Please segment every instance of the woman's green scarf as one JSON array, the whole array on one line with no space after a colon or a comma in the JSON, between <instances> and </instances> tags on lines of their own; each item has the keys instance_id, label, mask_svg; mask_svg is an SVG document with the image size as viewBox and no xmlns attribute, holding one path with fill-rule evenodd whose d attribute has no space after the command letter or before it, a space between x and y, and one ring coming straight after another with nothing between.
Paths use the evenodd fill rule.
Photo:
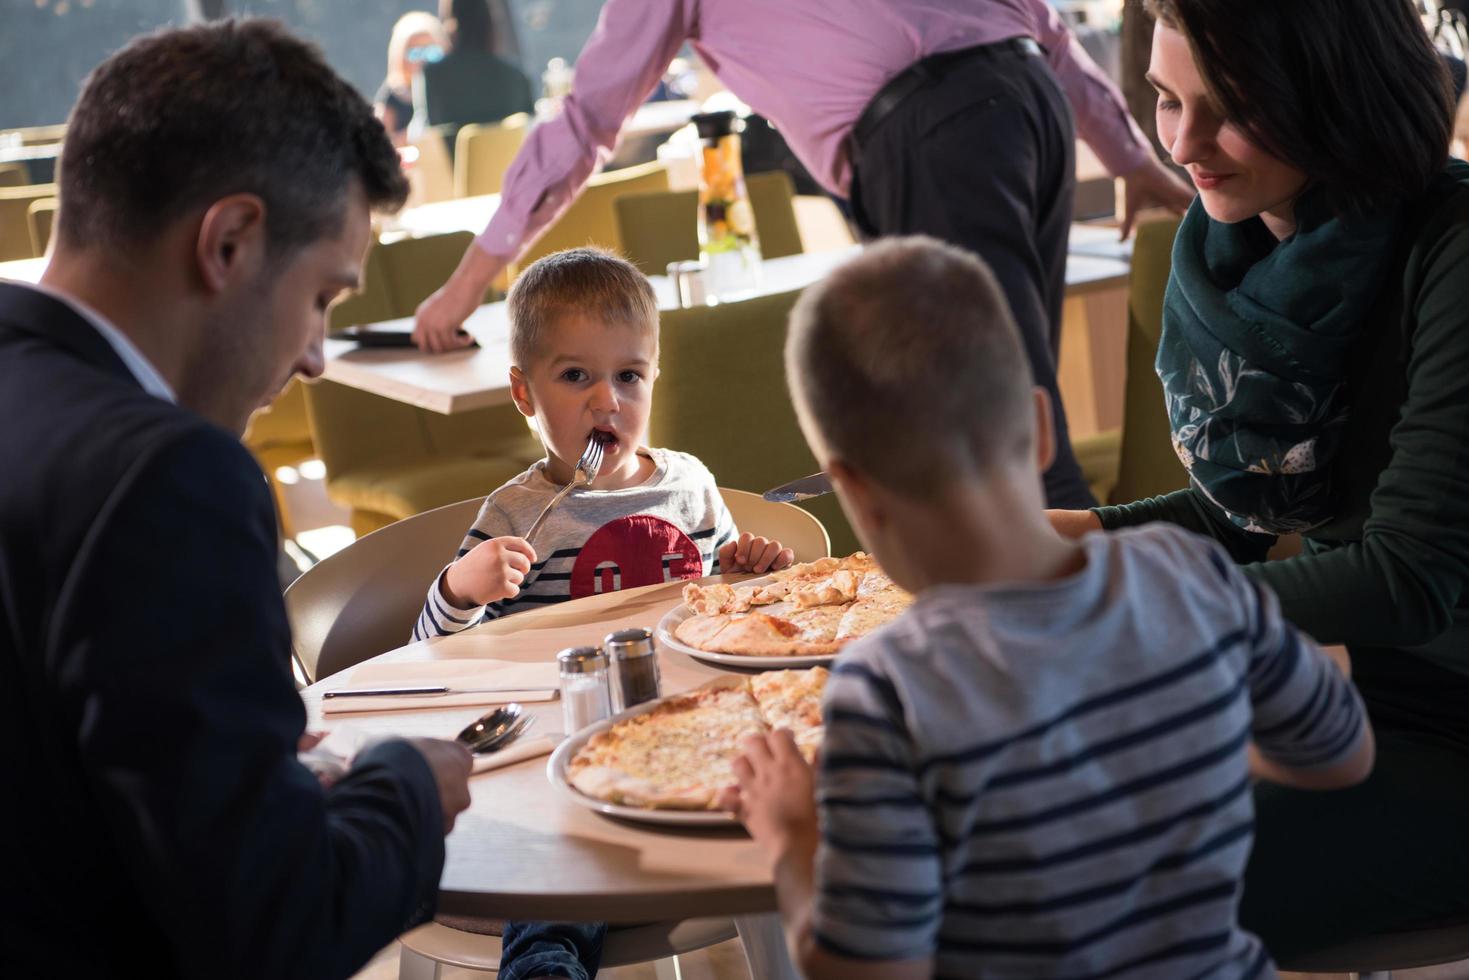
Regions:
<instances>
[{"instance_id":1,"label":"woman's green scarf","mask_svg":"<svg viewBox=\"0 0 1469 980\"><path fill-rule=\"evenodd\" d=\"M1162 337L1155 367L1164 387L1174 446L1195 487L1223 510L1234 523L1250 531L1279 534L1307 530L1328 521L1334 510L1331 464L1340 447L1349 408L1344 394L1349 351L1393 264L1399 211L1344 217L1332 214L1319 187L1303 193L1295 203L1296 233L1278 243L1258 217L1230 225L1211 220L1196 199L1183 220L1174 244L1172 274L1165 294Z\"/></svg>"}]
</instances>

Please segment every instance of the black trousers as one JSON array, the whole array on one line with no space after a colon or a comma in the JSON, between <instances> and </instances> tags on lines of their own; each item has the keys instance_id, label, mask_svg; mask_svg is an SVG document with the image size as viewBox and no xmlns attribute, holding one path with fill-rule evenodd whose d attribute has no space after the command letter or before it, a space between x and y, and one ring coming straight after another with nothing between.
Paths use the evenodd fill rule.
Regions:
<instances>
[{"instance_id":1,"label":"black trousers","mask_svg":"<svg viewBox=\"0 0 1469 980\"><path fill-rule=\"evenodd\" d=\"M989 48L948 68L947 72L904 100L853 152L852 206L860 229L870 237L924 233L974 251L988 263L1009 300L1036 382L1050 393L1056 425L1057 456L1044 481L1049 505L1077 509L1096 505L1072 451L1055 375L1074 189L1074 125L1070 109L1044 59L1005 47Z\"/></svg>"},{"instance_id":2,"label":"black trousers","mask_svg":"<svg viewBox=\"0 0 1469 980\"><path fill-rule=\"evenodd\" d=\"M1291 968L1291 958L1349 941L1426 922L1469 916L1469 677L1400 650L1351 649L1353 678L1366 704L1376 738L1376 761L1369 779L1354 787L1330 792L1311 792L1262 783L1255 787L1256 829L1239 913L1242 926L1260 937L1283 970Z\"/></svg>"}]
</instances>

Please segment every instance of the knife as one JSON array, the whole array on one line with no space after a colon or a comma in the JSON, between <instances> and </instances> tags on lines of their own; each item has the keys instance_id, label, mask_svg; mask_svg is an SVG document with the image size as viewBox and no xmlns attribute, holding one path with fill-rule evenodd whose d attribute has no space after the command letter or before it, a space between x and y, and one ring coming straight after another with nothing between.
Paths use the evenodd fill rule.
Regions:
<instances>
[{"instance_id":1,"label":"knife","mask_svg":"<svg viewBox=\"0 0 1469 980\"><path fill-rule=\"evenodd\" d=\"M478 688L453 688L445 686L419 686L371 689L347 689L328 691L322 694L323 699L352 697L407 696L442 696L462 694L499 693L540 693L557 689L550 687L520 685L522 686Z\"/></svg>"},{"instance_id":2,"label":"knife","mask_svg":"<svg viewBox=\"0 0 1469 980\"><path fill-rule=\"evenodd\" d=\"M763 499L774 502L795 502L821 496L832 492L831 480L823 471L818 473L793 481L764 492Z\"/></svg>"}]
</instances>

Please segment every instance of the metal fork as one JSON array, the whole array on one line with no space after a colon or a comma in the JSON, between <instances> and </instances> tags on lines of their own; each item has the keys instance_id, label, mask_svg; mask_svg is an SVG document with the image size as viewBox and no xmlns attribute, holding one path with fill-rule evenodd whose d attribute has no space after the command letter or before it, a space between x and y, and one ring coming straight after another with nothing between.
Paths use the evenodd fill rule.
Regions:
<instances>
[{"instance_id":1,"label":"metal fork","mask_svg":"<svg viewBox=\"0 0 1469 980\"><path fill-rule=\"evenodd\" d=\"M604 455L604 444L595 432L590 438L587 446L577 464L571 481L557 493L541 512L524 536L527 541L533 543L533 539L551 512L575 487L582 485L590 487L598 472Z\"/></svg>"}]
</instances>

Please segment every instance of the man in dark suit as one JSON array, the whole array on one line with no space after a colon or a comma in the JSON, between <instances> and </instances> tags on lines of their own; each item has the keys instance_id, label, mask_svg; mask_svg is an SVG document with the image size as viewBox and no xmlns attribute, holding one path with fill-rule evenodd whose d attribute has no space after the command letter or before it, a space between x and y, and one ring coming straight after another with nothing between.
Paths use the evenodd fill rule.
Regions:
<instances>
[{"instance_id":1,"label":"man in dark suit","mask_svg":"<svg viewBox=\"0 0 1469 980\"><path fill-rule=\"evenodd\" d=\"M276 524L263 475L237 440L247 418L294 374L319 375L325 310L335 295L356 283L369 237L369 208L400 206L407 191L392 146L367 104L325 65L318 52L268 22L244 20L161 33L137 40L93 72L71 117L64 147L56 249L39 287L0 283L0 771L9 786L0 831L0 976L347 977L399 933L432 915L444 853L443 836L467 803L468 754L454 743L425 739L383 742L361 754L347 774L326 790L295 757L306 719L289 668L289 633L275 574Z\"/></svg>"}]
</instances>

